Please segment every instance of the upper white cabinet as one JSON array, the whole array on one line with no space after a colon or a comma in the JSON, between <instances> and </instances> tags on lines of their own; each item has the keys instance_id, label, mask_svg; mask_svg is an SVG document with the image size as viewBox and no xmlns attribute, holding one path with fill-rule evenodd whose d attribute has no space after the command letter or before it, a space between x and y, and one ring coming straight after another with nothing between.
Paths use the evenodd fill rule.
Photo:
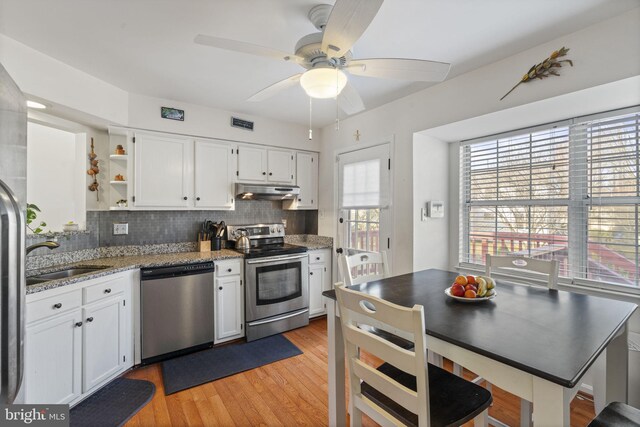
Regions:
<instances>
[{"instance_id":1,"label":"upper white cabinet","mask_svg":"<svg viewBox=\"0 0 640 427\"><path fill-rule=\"evenodd\" d=\"M134 203L136 207L165 207L184 208L193 204L193 200L189 200L193 190L193 140L152 134L137 133L134 140L135 167Z\"/></svg>"},{"instance_id":2,"label":"upper white cabinet","mask_svg":"<svg viewBox=\"0 0 640 427\"><path fill-rule=\"evenodd\" d=\"M167 209L180 208L229 210L234 208L234 197L235 169L234 146L223 142L200 139L185 138L143 133L137 133L134 141L135 163L134 199L133 207L146 209L153 208Z\"/></svg>"},{"instance_id":3,"label":"upper white cabinet","mask_svg":"<svg viewBox=\"0 0 640 427\"><path fill-rule=\"evenodd\" d=\"M195 140L195 207L205 209L234 209L234 188L235 160L233 156L233 148L226 144L200 140Z\"/></svg>"},{"instance_id":4,"label":"upper white cabinet","mask_svg":"<svg viewBox=\"0 0 640 427\"><path fill-rule=\"evenodd\" d=\"M248 146L240 146L238 153L238 181L243 182L274 183L285 183L289 184L293 183L295 179L294 168L294 152L290 150L259 148Z\"/></svg>"},{"instance_id":5,"label":"upper white cabinet","mask_svg":"<svg viewBox=\"0 0 640 427\"><path fill-rule=\"evenodd\" d=\"M283 201L283 208L291 210L314 209L318 209L318 153L297 152L296 155L296 183L300 188L300 192L297 199Z\"/></svg>"}]
</instances>

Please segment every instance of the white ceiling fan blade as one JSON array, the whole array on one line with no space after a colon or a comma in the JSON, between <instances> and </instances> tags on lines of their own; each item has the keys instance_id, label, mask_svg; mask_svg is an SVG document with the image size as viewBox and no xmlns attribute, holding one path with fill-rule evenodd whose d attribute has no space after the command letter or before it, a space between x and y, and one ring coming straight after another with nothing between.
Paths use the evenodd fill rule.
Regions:
<instances>
[{"instance_id":1,"label":"white ceiling fan blade","mask_svg":"<svg viewBox=\"0 0 640 427\"><path fill-rule=\"evenodd\" d=\"M200 34L195 37L194 42L198 44L209 46L231 51L238 52L260 56L281 60L298 62L304 60L304 59L293 54L282 52L278 50L249 43Z\"/></svg>"},{"instance_id":2,"label":"white ceiling fan blade","mask_svg":"<svg viewBox=\"0 0 640 427\"><path fill-rule=\"evenodd\" d=\"M353 86L349 82L348 81L346 85L338 96L338 104L339 108L343 110L346 114L351 115L359 112L364 110L365 108L364 104L360 96Z\"/></svg>"},{"instance_id":3,"label":"white ceiling fan blade","mask_svg":"<svg viewBox=\"0 0 640 427\"><path fill-rule=\"evenodd\" d=\"M415 59L389 58L374 58L372 59L364 59L352 60L349 64L347 68L350 73L355 75L362 76L412 81L440 82L445 79L450 69L451 64L447 63Z\"/></svg>"},{"instance_id":4,"label":"white ceiling fan blade","mask_svg":"<svg viewBox=\"0 0 640 427\"><path fill-rule=\"evenodd\" d=\"M340 57L344 55L362 35L376 15L384 0L336 0L324 30L322 45L322 51L328 54L329 57Z\"/></svg>"},{"instance_id":5,"label":"white ceiling fan blade","mask_svg":"<svg viewBox=\"0 0 640 427\"><path fill-rule=\"evenodd\" d=\"M303 73L299 73L271 85L265 88L248 98L247 101L254 102L259 102L269 98L273 96L277 93L292 86L296 85L299 81Z\"/></svg>"}]
</instances>

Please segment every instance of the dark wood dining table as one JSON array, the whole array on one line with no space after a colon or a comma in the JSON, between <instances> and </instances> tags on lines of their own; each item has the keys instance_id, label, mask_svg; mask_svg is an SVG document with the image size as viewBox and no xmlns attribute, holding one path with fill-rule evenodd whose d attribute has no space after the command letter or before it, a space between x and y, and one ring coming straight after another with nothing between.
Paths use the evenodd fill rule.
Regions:
<instances>
[{"instance_id":1,"label":"dark wood dining table","mask_svg":"<svg viewBox=\"0 0 640 427\"><path fill-rule=\"evenodd\" d=\"M581 380L587 370L592 369L597 411L613 400L627 402L628 356L626 323L636 308L635 304L612 299L513 283L498 280L495 298L477 303L464 303L450 298L444 292L454 281L458 273L435 269L430 269L352 286L352 288L409 308L416 304L424 306L428 349L478 374L504 390L533 403L535 427L550 427L569 426L569 404L581 385ZM328 300L329 372L329 425L340 426L346 423L344 346L334 290L323 293Z\"/></svg>"}]
</instances>

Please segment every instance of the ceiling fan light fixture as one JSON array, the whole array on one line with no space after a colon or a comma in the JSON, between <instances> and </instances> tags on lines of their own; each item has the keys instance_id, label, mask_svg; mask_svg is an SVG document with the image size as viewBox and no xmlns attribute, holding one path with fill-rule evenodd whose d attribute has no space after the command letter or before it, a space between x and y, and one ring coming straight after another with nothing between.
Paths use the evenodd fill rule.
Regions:
<instances>
[{"instance_id":1,"label":"ceiling fan light fixture","mask_svg":"<svg viewBox=\"0 0 640 427\"><path fill-rule=\"evenodd\" d=\"M347 77L341 70L334 68L316 68L305 72L300 79L300 83L303 88L309 97L323 99L336 97L347 84Z\"/></svg>"}]
</instances>

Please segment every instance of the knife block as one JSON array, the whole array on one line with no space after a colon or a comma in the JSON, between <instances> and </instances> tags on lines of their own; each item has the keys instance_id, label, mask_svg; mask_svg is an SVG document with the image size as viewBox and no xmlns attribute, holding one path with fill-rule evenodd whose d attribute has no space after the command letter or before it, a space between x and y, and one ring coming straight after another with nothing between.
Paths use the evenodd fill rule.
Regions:
<instances>
[{"instance_id":1,"label":"knife block","mask_svg":"<svg viewBox=\"0 0 640 427\"><path fill-rule=\"evenodd\" d=\"M211 250L211 241L209 240L205 240L207 241L201 241L197 242L197 251L202 252L210 252Z\"/></svg>"}]
</instances>

